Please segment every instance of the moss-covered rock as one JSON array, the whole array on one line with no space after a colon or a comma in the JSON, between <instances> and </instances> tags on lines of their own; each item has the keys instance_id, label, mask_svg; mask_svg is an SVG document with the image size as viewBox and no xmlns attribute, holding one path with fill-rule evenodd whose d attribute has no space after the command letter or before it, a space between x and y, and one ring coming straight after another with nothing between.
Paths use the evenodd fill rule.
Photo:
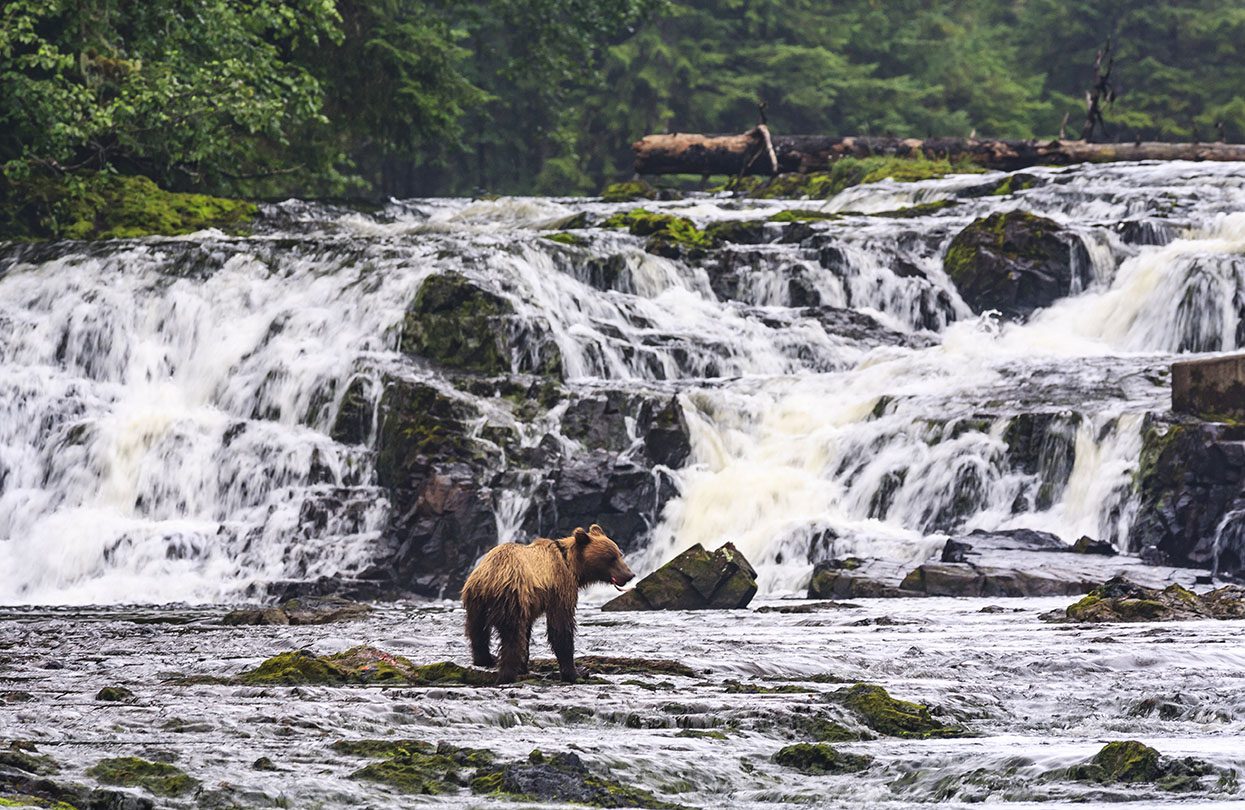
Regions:
<instances>
[{"instance_id":1,"label":"moss-covered rock","mask_svg":"<svg viewBox=\"0 0 1245 810\"><path fill-rule=\"evenodd\" d=\"M97 693L95 698L97 701L110 702L128 702L135 700L135 694L129 689L123 686L105 686Z\"/></svg>"},{"instance_id":2,"label":"moss-covered rock","mask_svg":"<svg viewBox=\"0 0 1245 810\"><path fill-rule=\"evenodd\" d=\"M1151 783L1160 789L1173 792L1186 792L1203 788L1202 778L1218 774L1222 783L1235 781L1235 773L1221 772L1207 763L1192 757L1176 758L1164 757L1155 749L1138 741L1111 741L1087 761L1069 767L1047 772L1041 776L1046 780L1067 780L1105 784L1124 784Z\"/></svg>"},{"instance_id":3,"label":"moss-covered rock","mask_svg":"<svg viewBox=\"0 0 1245 810\"><path fill-rule=\"evenodd\" d=\"M47 756L40 755L32 751L28 751L16 746L12 746L7 750L0 750L0 768L12 768L28 774L39 775L47 775L59 772L59 766L54 760Z\"/></svg>"},{"instance_id":4,"label":"moss-covered rock","mask_svg":"<svg viewBox=\"0 0 1245 810\"><path fill-rule=\"evenodd\" d=\"M710 235L698 228L687 218L665 213L649 211L643 208L637 208L629 211L616 213L601 223L601 227L627 229L632 235L647 237L646 250L659 255L675 257L686 254L696 255L716 246L716 242Z\"/></svg>"},{"instance_id":5,"label":"moss-covered rock","mask_svg":"<svg viewBox=\"0 0 1245 810\"><path fill-rule=\"evenodd\" d=\"M1137 782L1152 781L1161 775L1160 756L1158 751L1137 741L1118 741L1109 743L1100 750L1091 760L1091 765L1101 768L1106 781L1123 782Z\"/></svg>"},{"instance_id":6,"label":"moss-covered rock","mask_svg":"<svg viewBox=\"0 0 1245 810\"><path fill-rule=\"evenodd\" d=\"M812 775L850 773L866 769L872 762L872 758L868 756L841 752L825 743L800 743L783 747L772 757L777 764L795 769L803 773Z\"/></svg>"},{"instance_id":7,"label":"moss-covered rock","mask_svg":"<svg viewBox=\"0 0 1245 810\"><path fill-rule=\"evenodd\" d=\"M467 769L477 769L490 765L494 758L492 752L482 749L462 748L443 743L434 747L425 742L412 740L361 740L335 743L332 748L347 755L381 759L352 773L350 778L381 783L400 792L414 794L435 795L456 791L470 780Z\"/></svg>"},{"instance_id":8,"label":"moss-covered rock","mask_svg":"<svg viewBox=\"0 0 1245 810\"><path fill-rule=\"evenodd\" d=\"M890 736L921 739L966 736L967 730L957 724L947 724L933 718L926 706L892 698L883 687L874 684L858 683L848 688L831 693L830 699L841 704L856 715L862 723L877 732Z\"/></svg>"},{"instance_id":9,"label":"moss-covered rock","mask_svg":"<svg viewBox=\"0 0 1245 810\"><path fill-rule=\"evenodd\" d=\"M1160 590L1137 585L1121 575L1109 580L1060 613L1044 614L1043 618L1054 621L1097 622L1119 623L1153 621L1170 621L1207 618L1234 619L1245 617L1245 587L1232 585L1199 595L1178 584L1172 584Z\"/></svg>"},{"instance_id":10,"label":"moss-covered rock","mask_svg":"<svg viewBox=\"0 0 1245 810\"><path fill-rule=\"evenodd\" d=\"M746 607L757 591L756 572L739 551L730 542L711 553L698 543L638 582L634 588L602 606L602 610L667 610L734 609Z\"/></svg>"},{"instance_id":11,"label":"moss-covered rock","mask_svg":"<svg viewBox=\"0 0 1245 810\"><path fill-rule=\"evenodd\" d=\"M645 180L639 179L628 181L618 182L609 184L602 190L601 197L604 202L627 202L644 199L655 200L659 198L659 190Z\"/></svg>"},{"instance_id":12,"label":"moss-covered rock","mask_svg":"<svg viewBox=\"0 0 1245 810\"><path fill-rule=\"evenodd\" d=\"M422 284L406 314L400 348L403 353L423 357L452 368L489 374L504 374L511 371L508 338L508 325L514 314L513 306L504 298L486 290L457 273L440 273L428 277Z\"/></svg>"},{"instance_id":13,"label":"moss-covered rock","mask_svg":"<svg viewBox=\"0 0 1245 810\"><path fill-rule=\"evenodd\" d=\"M955 284L965 302L977 313L996 309L1007 319L1023 319L1037 309L1045 307L1071 292L1073 284L1073 249L1080 246L1054 221L1019 210L989 215L968 225L953 238L944 257L944 268Z\"/></svg>"},{"instance_id":14,"label":"moss-covered rock","mask_svg":"<svg viewBox=\"0 0 1245 810\"><path fill-rule=\"evenodd\" d=\"M589 244L588 240L582 236L564 231L544 235L544 239L560 244L569 246L580 247L585 246Z\"/></svg>"},{"instance_id":15,"label":"moss-covered rock","mask_svg":"<svg viewBox=\"0 0 1245 810\"><path fill-rule=\"evenodd\" d=\"M777 229L766 229L766 221L750 220L726 220L709 224L704 230L705 235L714 244L724 242L742 244L760 244L773 241L778 237L779 233Z\"/></svg>"},{"instance_id":16,"label":"moss-covered rock","mask_svg":"<svg viewBox=\"0 0 1245 810\"><path fill-rule=\"evenodd\" d=\"M930 215L957 206L957 202L953 200L940 200L926 203L920 203L906 207L872 214L874 216L889 218L912 218Z\"/></svg>"},{"instance_id":17,"label":"moss-covered rock","mask_svg":"<svg viewBox=\"0 0 1245 810\"><path fill-rule=\"evenodd\" d=\"M204 195L164 191L148 178L100 173L35 177L15 183L1 180L0 202L4 210L0 215L0 239L43 239L47 238L92 239L132 238L154 235L180 235L210 228L236 233L247 230L259 211L253 203Z\"/></svg>"},{"instance_id":18,"label":"moss-covered rock","mask_svg":"<svg viewBox=\"0 0 1245 810\"><path fill-rule=\"evenodd\" d=\"M199 783L175 766L162 762L153 762L133 756L103 759L87 770L87 774L102 783L117 786L142 788L155 795L165 797L180 796L196 788Z\"/></svg>"},{"instance_id":19,"label":"moss-covered rock","mask_svg":"<svg viewBox=\"0 0 1245 810\"><path fill-rule=\"evenodd\" d=\"M248 685L415 685L492 685L496 679L492 673L447 662L440 662L419 666L404 657L389 654L370 646L361 645L333 655L319 656L307 650L298 650L280 654L266 660L256 668L242 673L235 678L236 683Z\"/></svg>"},{"instance_id":20,"label":"moss-covered rock","mask_svg":"<svg viewBox=\"0 0 1245 810\"><path fill-rule=\"evenodd\" d=\"M890 156L873 156L864 158L844 157L834 162L829 170L822 172L781 174L774 178L748 177L740 182L738 189L753 197L770 199L785 198L802 198L825 199L853 186L887 180L898 182L913 182L941 177L953 173L977 173L985 170L971 164L953 164L948 161Z\"/></svg>"},{"instance_id":21,"label":"moss-covered rock","mask_svg":"<svg viewBox=\"0 0 1245 810\"><path fill-rule=\"evenodd\" d=\"M594 773L573 753L559 753L549 757L535 750L526 762L517 762L490 769L481 769L471 781L472 792L520 801L563 802L602 807L677 808L681 806L659 800L650 792L622 784Z\"/></svg>"},{"instance_id":22,"label":"moss-covered rock","mask_svg":"<svg viewBox=\"0 0 1245 810\"><path fill-rule=\"evenodd\" d=\"M771 215L766 219L770 222L781 223L802 223L820 221L830 221L842 219L844 215L836 212L830 212L812 209L785 209Z\"/></svg>"}]
</instances>

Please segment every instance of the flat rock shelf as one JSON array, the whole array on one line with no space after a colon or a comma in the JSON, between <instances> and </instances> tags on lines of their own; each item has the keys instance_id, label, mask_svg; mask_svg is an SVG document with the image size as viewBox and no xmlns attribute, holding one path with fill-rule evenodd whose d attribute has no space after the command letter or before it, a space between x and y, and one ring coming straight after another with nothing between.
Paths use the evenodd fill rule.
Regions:
<instances>
[{"instance_id":1,"label":"flat rock shelf","mask_svg":"<svg viewBox=\"0 0 1245 810\"><path fill-rule=\"evenodd\" d=\"M751 610L610 614L595 608L611 591L602 588L581 610L580 655L677 660L689 670L601 671L575 687L539 680L509 687L251 687L218 682L281 652L303 648L325 655L365 643L420 664L446 660L467 663L461 611L447 604L382 606L356 622L327 626L221 626L226 608L22 608L0 612L0 747L27 741L60 770L42 779L104 788L87 772L103 760L130 756L170 764L190 778L181 794L162 796L131 788L160 807L390 807L415 801L446 807L518 807L491 787L505 784L499 773L587 773L628 787L623 795L595 786L596 795L640 797L651 806L722 807L908 807L918 804L1027 806L1116 801L1143 808L1174 802L1202 807L1238 807L1243 795L1234 775L1245 772L1245 645L1240 644L1241 622L1201 621L1100 626L1048 624L1038 614L1069 604L1069 597L1013 599L879 599L807 613ZM1102 772L1083 766L1110 742L1132 740L1149 745L1176 768L1188 756L1201 763L1178 782L1094 782L1076 775ZM926 706L939 735L893 736L853 707L848 691L857 683L881 685L892 698ZM851 772L811 776L775 761L776 752L792 744L830 742ZM436 795L408 797L412 782L384 781L403 762L449 762L458 775L418 784ZM109 685L133 692L124 700L96 699ZM333 744L361 740L390 740L388 747ZM490 757L498 764L525 762L504 771L478 765ZM798 606L803 600L769 600L753 606Z\"/></svg>"}]
</instances>

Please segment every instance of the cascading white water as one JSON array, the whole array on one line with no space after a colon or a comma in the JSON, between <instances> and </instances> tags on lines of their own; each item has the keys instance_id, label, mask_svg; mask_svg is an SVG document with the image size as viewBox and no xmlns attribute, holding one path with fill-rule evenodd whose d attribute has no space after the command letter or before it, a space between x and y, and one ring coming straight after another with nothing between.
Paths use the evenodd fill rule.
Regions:
<instances>
[{"instance_id":1,"label":"cascading white water","mask_svg":"<svg viewBox=\"0 0 1245 810\"><path fill-rule=\"evenodd\" d=\"M692 432L693 457L676 475L682 494L669 504L638 564L649 568L688 544L734 541L758 564L766 592L795 591L806 581L813 557L858 553L907 559L923 557L952 529L1027 527L1127 542L1141 412L1165 407L1164 368L1175 351L1224 351L1240 345L1245 272L1245 180L1232 165L1167 164L1032 171L1043 183L1008 197L966 195L1002 176L962 176L913 184L881 183L849 190L828 203L703 199L657 204L699 222L759 218L788 206L871 212L954 197L959 204L913 218L855 217L813 224L805 242L728 246L704 261L679 261L645 253L637 237L591 229L587 248L566 248L542 238L541 229L582 210L599 216L628 206L566 200L407 201L373 218L290 203L268 209L272 224L247 240L207 233L178 239L6 249L0 255L0 603L231 600L282 580L358 573L373 561L390 515L370 448L334 442L329 433L352 377L391 374L432 382L457 398L477 395L447 387L435 367L397 352L405 308L429 275L460 272L508 299L520 319L547 333L560 352L568 385L663 382L678 391ZM978 215L1020 207L1067 224L1085 245L1084 291L1015 326L972 316L940 266L947 241ZM846 332L819 317L819 307L850 307L911 338L910 347ZM1027 469L1008 456L1018 417L1040 416L1048 445ZM503 540L520 530L530 494L517 489L494 493L494 509ZM1123 240L1118 225L1127 219L1154 238Z\"/></svg>"}]
</instances>

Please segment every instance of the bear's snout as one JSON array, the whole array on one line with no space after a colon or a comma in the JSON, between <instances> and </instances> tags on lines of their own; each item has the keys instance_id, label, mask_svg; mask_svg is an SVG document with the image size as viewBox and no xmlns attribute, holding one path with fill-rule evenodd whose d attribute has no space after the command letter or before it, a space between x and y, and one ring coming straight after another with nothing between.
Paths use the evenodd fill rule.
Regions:
<instances>
[{"instance_id":1,"label":"bear's snout","mask_svg":"<svg viewBox=\"0 0 1245 810\"><path fill-rule=\"evenodd\" d=\"M611 583L620 587L624 586L636 576L625 563L622 563L612 572Z\"/></svg>"}]
</instances>

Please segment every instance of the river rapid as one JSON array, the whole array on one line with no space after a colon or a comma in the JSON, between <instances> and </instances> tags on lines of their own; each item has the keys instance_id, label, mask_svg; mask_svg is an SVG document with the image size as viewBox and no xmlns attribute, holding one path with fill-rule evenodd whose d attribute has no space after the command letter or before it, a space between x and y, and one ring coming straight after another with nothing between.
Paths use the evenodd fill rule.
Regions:
<instances>
[{"instance_id":1,"label":"river rapid","mask_svg":"<svg viewBox=\"0 0 1245 810\"><path fill-rule=\"evenodd\" d=\"M551 469L593 449L570 426L566 401L521 419L522 406L403 349L406 311L428 279L455 273L499 298L514 314L507 361L515 378L528 380L555 351L566 398L621 391L677 403L690 452L675 465L649 459L634 469L653 481L619 539L641 575L693 544L733 541L759 571L760 604L804 595L814 562L853 554L917 564L957 532L1023 528L1053 532L1069 544L1086 535L1135 554L1136 476L1146 414L1167 411L1173 358L1239 349L1245 341L1245 176L1232 164L1164 163L1031 170L1000 195L1003 173L859 186L826 201L748 200L709 195L643 205L709 226L797 209L841 217L769 228L760 244L727 244L702 255L656 255L639 236L600 226L605 217L640 205L575 199L401 200L369 213L294 201L266 206L251 237L214 233L84 244L0 245L0 606L0 740L33 739L76 779L95 758L128 753L175 759L207 791L184 806L389 807L408 800L348 777L360 766L326 747L339 738L406 736L491 749L507 757L572 748L621 780L688 806L903 806L934 801L1229 803L1238 796L1231 780L1174 797L1146 785L1105 788L1041 779L1041 773L1082 761L1111 739L1141 738L1168 756L1196 756L1221 769L1245 768L1244 648L1235 622L1088 628L1038 622L1052 600L1005 600L1005 611L980 614L981 600L877 600L827 613L602 614L596 592L581 609L581 653L678 659L706 674L655 683L474 689L173 686L176 675L230 675L288 648L333 652L364 642L418 661L467 660L450 572L358 623L322 627L224 628L216 622L227 604L263 599L302 583L362 579L391 564L404 508L383 478L379 392L395 383L423 386L466 409L477 474L490 476L477 514L489 543L568 529L549 517ZM971 312L942 267L951 237L980 216L1019 208L1057 221L1074 249L1073 293L1019 324ZM768 759L792 737L782 718L805 712L838 684L800 679L815 675L884 684L895 696L939 706L977 736L937 741L882 739L843 744L879 763L863 775L803 778ZM626 413L614 465L640 460L646 437ZM360 433L348 439L336 429L358 383L368 392ZM769 678L815 692L731 692L725 681ZM1021 460L1008 437L1040 416L1040 449ZM129 685L138 702L101 705L92 696L109 682ZM677 737L680 728L720 728L726 739ZM1160 715L1137 707L1148 697L1173 707ZM260 755L286 770L251 771Z\"/></svg>"}]
</instances>

